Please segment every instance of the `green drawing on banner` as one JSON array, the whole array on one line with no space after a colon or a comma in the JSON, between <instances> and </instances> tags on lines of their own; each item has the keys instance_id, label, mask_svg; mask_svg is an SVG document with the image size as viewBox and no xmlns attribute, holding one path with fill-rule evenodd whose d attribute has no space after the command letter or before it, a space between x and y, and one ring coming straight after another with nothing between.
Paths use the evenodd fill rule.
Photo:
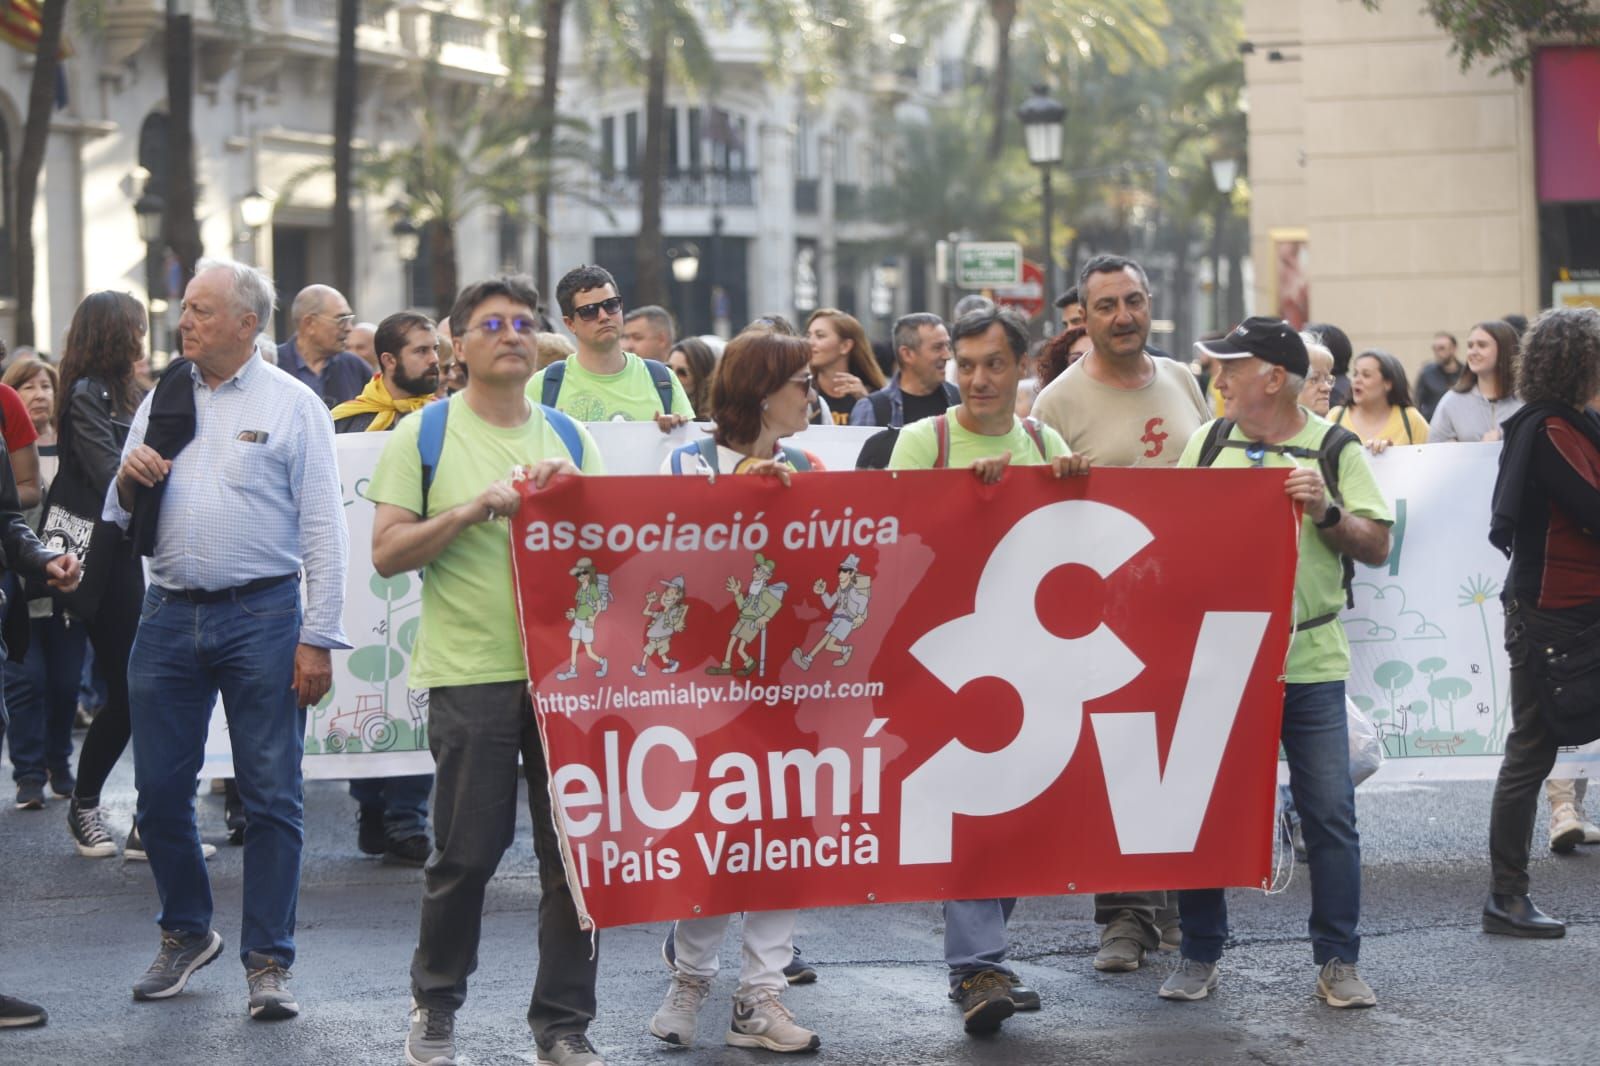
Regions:
<instances>
[{"instance_id":1,"label":"green drawing on banner","mask_svg":"<svg viewBox=\"0 0 1600 1066\"><path fill-rule=\"evenodd\" d=\"M1444 702L1449 719L1449 728L1452 732L1457 729L1455 714L1455 701L1471 694L1472 688L1471 683L1463 678L1446 676L1430 682L1427 688L1430 699ZM1430 716L1435 731L1439 728L1437 702L1430 707Z\"/></svg>"},{"instance_id":2,"label":"green drawing on banner","mask_svg":"<svg viewBox=\"0 0 1600 1066\"><path fill-rule=\"evenodd\" d=\"M1499 583L1479 573L1461 586L1459 593L1461 606L1475 606L1478 610L1485 646L1485 657L1489 665L1492 717L1489 735L1492 740L1487 750L1491 752L1502 752L1509 707L1502 704L1499 692L1494 650L1488 620L1487 603L1497 595L1500 589Z\"/></svg>"}]
</instances>

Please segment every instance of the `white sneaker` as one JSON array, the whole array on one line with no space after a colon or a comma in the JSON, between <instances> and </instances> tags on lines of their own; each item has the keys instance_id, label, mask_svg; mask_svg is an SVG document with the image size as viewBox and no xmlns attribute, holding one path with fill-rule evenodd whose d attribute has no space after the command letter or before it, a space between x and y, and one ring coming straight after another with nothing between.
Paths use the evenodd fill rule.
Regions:
<instances>
[{"instance_id":1,"label":"white sneaker","mask_svg":"<svg viewBox=\"0 0 1600 1066\"><path fill-rule=\"evenodd\" d=\"M1550 849L1554 852L1562 854L1571 852L1577 844L1584 839L1585 831L1573 805L1564 803L1557 806L1551 811L1550 826Z\"/></svg>"},{"instance_id":2,"label":"white sneaker","mask_svg":"<svg viewBox=\"0 0 1600 1066\"><path fill-rule=\"evenodd\" d=\"M749 1000L735 999L730 1029L725 1036L725 1042L732 1047L759 1048L777 1052L796 1052L817 1050L820 1046L819 1034L797 1025L793 1015L780 1001L776 992L765 989Z\"/></svg>"},{"instance_id":3,"label":"white sneaker","mask_svg":"<svg viewBox=\"0 0 1600 1066\"><path fill-rule=\"evenodd\" d=\"M661 1006L650 1021L649 1028L651 1034L669 1044L684 1047L693 1046L698 1014L709 996L710 986L709 979L681 973L675 970L666 996Z\"/></svg>"},{"instance_id":4,"label":"white sneaker","mask_svg":"<svg viewBox=\"0 0 1600 1066\"><path fill-rule=\"evenodd\" d=\"M1593 844L1600 843L1600 826L1586 819L1581 819L1581 825L1583 829L1583 838L1581 843L1586 844Z\"/></svg>"}]
</instances>

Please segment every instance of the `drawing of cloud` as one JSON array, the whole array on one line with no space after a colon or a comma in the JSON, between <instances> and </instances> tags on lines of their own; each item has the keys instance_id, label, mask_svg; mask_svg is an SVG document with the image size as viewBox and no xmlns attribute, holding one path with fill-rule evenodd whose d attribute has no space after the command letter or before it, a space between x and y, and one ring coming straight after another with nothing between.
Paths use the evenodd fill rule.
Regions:
<instances>
[{"instance_id":1,"label":"drawing of cloud","mask_svg":"<svg viewBox=\"0 0 1600 1066\"><path fill-rule=\"evenodd\" d=\"M1380 586L1369 582L1357 582L1352 586L1356 605L1344 614L1344 623L1348 639L1353 643L1372 643L1398 640L1443 640L1446 635L1441 628L1427 619L1420 610L1408 609L1405 589L1397 584Z\"/></svg>"}]
</instances>

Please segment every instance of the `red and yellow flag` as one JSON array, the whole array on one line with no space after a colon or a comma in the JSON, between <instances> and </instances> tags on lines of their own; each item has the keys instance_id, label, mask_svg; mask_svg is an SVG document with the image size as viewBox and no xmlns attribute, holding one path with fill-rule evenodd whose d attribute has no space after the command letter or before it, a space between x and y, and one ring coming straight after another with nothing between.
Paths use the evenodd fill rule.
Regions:
<instances>
[{"instance_id":1,"label":"red and yellow flag","mask_svg":"<svg viewBox=\"0 0 1600 1066\"><path fill-rule=\"evenodd\" d=\"M0 40L18 49L31 53L36 51L42 30L42 10L39 0L0 0ZM65 58L71 55L71 48L63 41L58 53L58 58Z\"/></svg>"}]
</instances>

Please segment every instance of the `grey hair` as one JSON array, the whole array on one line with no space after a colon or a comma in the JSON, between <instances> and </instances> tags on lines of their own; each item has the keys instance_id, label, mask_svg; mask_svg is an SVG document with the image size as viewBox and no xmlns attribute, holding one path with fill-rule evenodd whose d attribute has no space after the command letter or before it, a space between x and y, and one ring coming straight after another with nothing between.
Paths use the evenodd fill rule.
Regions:
<instances>
[{"instance_id":1,"label":"grey hair","mask_svg":"<svg viewBox=\"0 0 1600 1066\"><path fill-rule=\"evenodd\" d=\"M1286 385L1288 386L1288 391L1297 398L1304 388L1306 383L1306 376L1293 373L1285 370Z\"/></svg>"},{"instance_id":2,"label":"grey hair","mask_svg":"<svg viewBox=\"0 0 1600 1066\"><path fill-rule=\"evenodd\" d=\"M672 314L663 308L655 305L646 305L629 310L624 317L625 324L641 319L646 320L655 329L666 336L669 342L676 337L676 324Z\"/></svg>"},{"instance_id":3,"label":"grey hair","mask_svg":"<svg viewBox=\"0 0 1600 1066\"><path fill-rule=\"evenodd\" d=\"M258 268L230 260L202 258L196 264L196 275L216 269L229 274L231 298L239 311L254 314L257 319L256 331L259 335L269 326L276 303L275 286L270 276Z\"/></svg>"},{"instance_id":4,"label":"grey hair","mask_svg":"<svg viewBox=\"0 0 1600 1066\"><path fill-rule=\"evenodd\" d=\"M254 342L255 350L268 364L277 365L277 347L265 333L258 333Z\"/></svg>"},{"instance_id":5,"label":"grey hair","mask_svg":"<svg viewBox=\"0 0 1600 1066\"><path fill-rule=\"evenodd\" d=\"M920 328L925 327L942 327L946 324L941 317L935 314L924 312L906 314L898 319L893 326L893 336L896 352L902 347L917 348L920 342Z\"/></svg>"}]
</instances>

